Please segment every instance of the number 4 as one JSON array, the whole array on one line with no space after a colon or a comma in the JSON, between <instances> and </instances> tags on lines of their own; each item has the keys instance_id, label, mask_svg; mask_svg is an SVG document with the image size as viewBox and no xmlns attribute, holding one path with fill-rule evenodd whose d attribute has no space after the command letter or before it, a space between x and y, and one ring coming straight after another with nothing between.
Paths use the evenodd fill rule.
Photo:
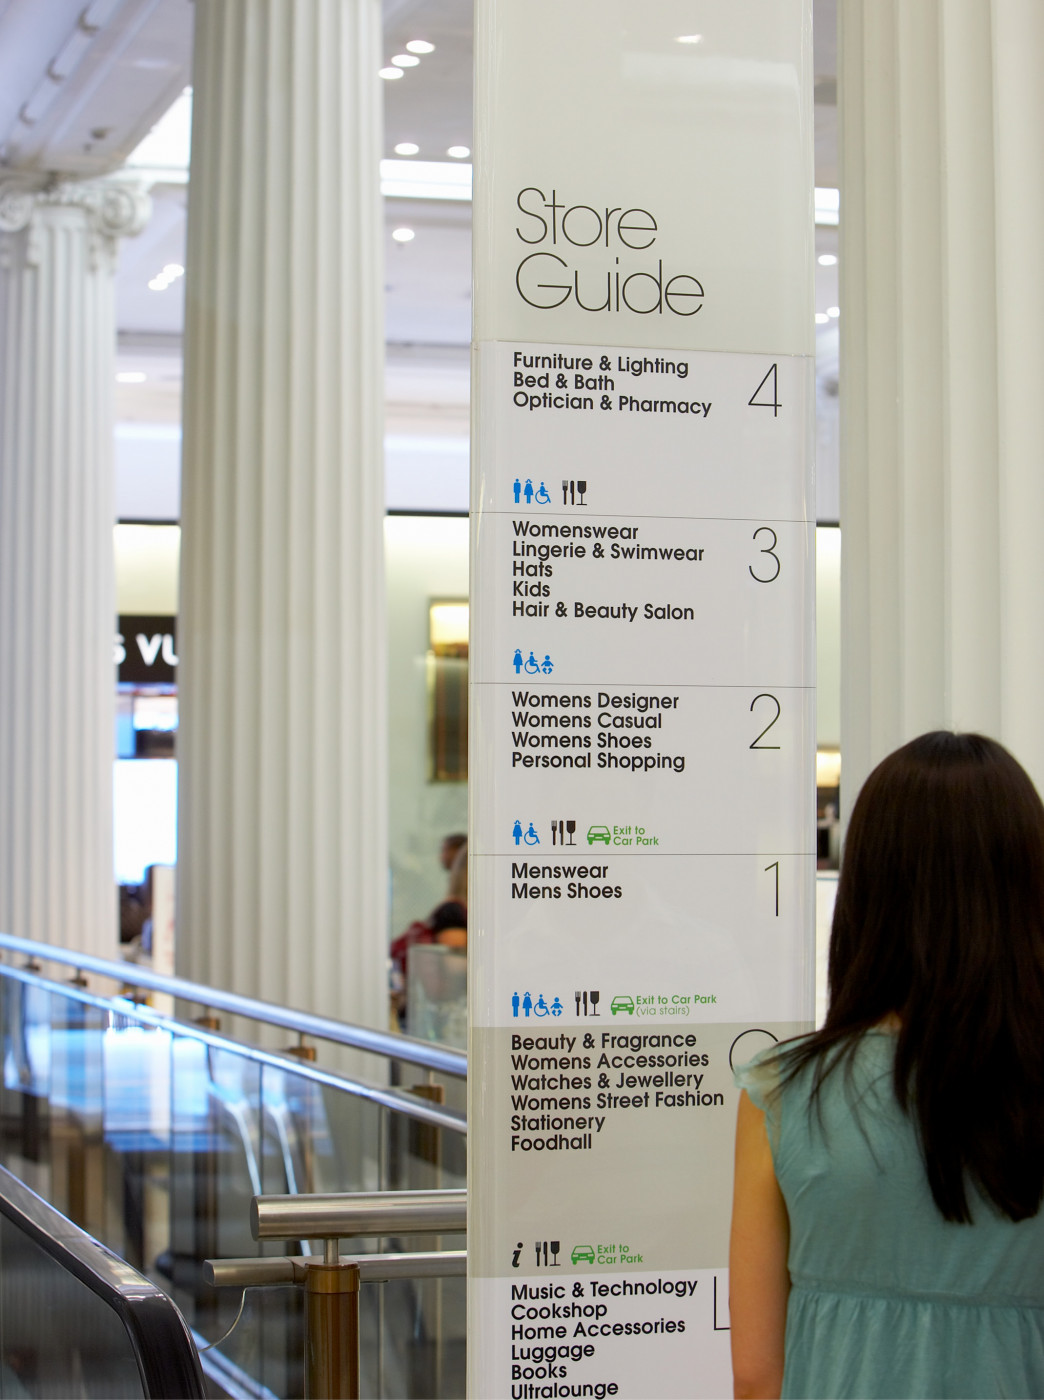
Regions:
<instances>
[{"instance_id":1,"label":"number 4","mask_svg":"<svg viewBox=\"0 0 1044 1400\"><path fill-rule=\"evenodd\" d=\"M781 406L778 400L778 364L774 362L755 390L748 402L749 406L772 408L774 417L778 416L778 412ZM764 389L766 394L771 393L771 398L758 398Z\"/></svg>"}]
</instances>

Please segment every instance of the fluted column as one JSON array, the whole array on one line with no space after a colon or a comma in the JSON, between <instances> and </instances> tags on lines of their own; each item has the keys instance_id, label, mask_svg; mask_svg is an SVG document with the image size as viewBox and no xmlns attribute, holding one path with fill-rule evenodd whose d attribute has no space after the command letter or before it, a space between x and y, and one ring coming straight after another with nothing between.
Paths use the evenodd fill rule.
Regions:
<instances>
[{"instance_id":1,"label":"fluted column","mask_svg":"<svg viewBox=\"0 0 1044 1400\"><path fill-rule=\"evenodd\" d=\"M180 657L178 967L186 975L264 998L353 1020L386 1024L385 972L387 900L381 412L383 395L379 68L381 20L379 0L204 0L196 6L193 133L188 234Z\"/></svg>"},{"instance_id":2,"label":"fluted column","mask_svg":"<svg viewBox=\"0 0 1044 1400\"><path fill-rule=\"evenodd\" d=\"M112 808L115 670L113 411L115 340L113 278L117 238L140 230L147 212L147 199L129 187L103 182L52 185L43 191L11 180L0 183L0 795L0 930L105 956L115 956L118 941L113 861Z\"/></svg>"},{"instance_id":3,"label":"fluted column","mask_svg":"<svg viewBox=\"0 0 1044 1400\"><path fill-rule=\"evenodd\" d=\"M982 730L1008 743L1044 789L1044 736L1037 699L1044 689L1044 631L1040 624L1044 582L1044 474L1040 468L1044 424L1044 276L1039 251L1044 239L1044 171L1039 158L1039 133L1044 122L1044 9L1034 0L839 0L841 256L842 787L847 808L870 767L895 746L932 726Z\"/></svg>"}]
</instances>

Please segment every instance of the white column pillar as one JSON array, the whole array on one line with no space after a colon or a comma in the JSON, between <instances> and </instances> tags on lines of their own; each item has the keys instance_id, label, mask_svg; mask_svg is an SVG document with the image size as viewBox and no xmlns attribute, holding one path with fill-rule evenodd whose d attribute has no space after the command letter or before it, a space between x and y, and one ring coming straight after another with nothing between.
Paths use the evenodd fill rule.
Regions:
<instances>
[{"instance_id":1,"label":"white column pillar","mask_svg":"<svg viewBox=\"0 0 1044 1400\"><path fill-rule=\"evenodd\" d=\"M1002 732L1020 758L1027 759L1038 787L1044 792L1044 748L1040 698L1044 681L1044 551L1039 543L1044 526L1044 394L1041 390L1044 357L1044 171L1041 166L1039 134L1044 128L1044 84L1040 81L1044 56L1044 8L1033 0L993 0L994 173L997 261L996 280L997 373L999 409L999 510L1004 544L1001 563Z\"/></svg>"},{"instance_id":2,"label":"white column pillar","mask_svg":"<svg viewBox=\"0 0 1044 1400\"><path fill-rule=\"evenodd\" d=\"M1044 733L1035 714L1044 674L1044 638L1039 619L1044 587L1044 482L1039 463L1044 428L1044 276L1038 260L1044 225L1044 176L1035 142L1044 111L1039 75L1044 58L1044 14L1034 0L941 0L839 0L841 209L842 595L842 786L847 808L871 766L898 744L931 727L978 729L1006 741L1044 787Z\"/></svg>"},{"instance_id":3,"label":"white column pillar","mask_svg":"<svg viewBox=\"0 0 1044 1400\"><path fill-rule=\"evenodd\" d=\"M0 794L0 930L109 957L118 949L112 842L112 768L114 752L115 633L113 435L115 331L112 281L117 237L140 230L149 204L135 189L107 183L61 184L40 192L10 180L0 184Z\"/></svg>"},{"instance_id":4,"label":"white column pillar","mask_svg":"<svg viewBox=\"0 0 1044 1400\"><path fill-rule=\"evenodd\" d=\"M210 0L196 7L193 134L188 247L181 587L179 619L180 773L178 967L185 975L292 1006L381 1025L387 1023L385 977L387 901L383 569L383 370L379 80L381 20L379 0Z\"/></svg>"}]
</instances>

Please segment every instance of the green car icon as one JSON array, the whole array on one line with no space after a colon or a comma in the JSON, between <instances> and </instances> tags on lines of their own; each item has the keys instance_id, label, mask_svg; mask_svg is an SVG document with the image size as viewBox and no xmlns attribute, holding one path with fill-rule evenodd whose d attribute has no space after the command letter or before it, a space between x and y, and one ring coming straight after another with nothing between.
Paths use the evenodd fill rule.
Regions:
<instances>
[{"instance_id":1,"label":"green car icon","mask_svg":"<svg viewBox=\"0 0 1044 1400\"><path fill-rule=\"evenodd\" d=\"M614 997L611 1004L611 1012L614 1017L619 1012L626 1012L632 1016L634 1012L634 1002L632 997L628 995L623 995Z\"/></svg>"},{"instance_id":2,"label":"green car icon","mask_svg":"<svg viewBox=\"0 0 1044 1400\"><path fill-rule=\"evenodd\" d=\"M593 1265L595 1261L595 1252L593 1247L589 1245L577 1245L572 1249L571 1256L571 1261L574 1265L580 1262L586 1262Z\"/></svg>"},{"instance_id":3,"label":"green car icon","mask_svg":"<svg viewBox=\"0 0 1044 1400\"><path fill-rule=\"evenodd\" d=\"M587 841L590 846L597 842L601 842L607 845L611 845L611 834L608 827L604 825L593 825L588 829L587 836Z\"/></svg>"}]
</instances>

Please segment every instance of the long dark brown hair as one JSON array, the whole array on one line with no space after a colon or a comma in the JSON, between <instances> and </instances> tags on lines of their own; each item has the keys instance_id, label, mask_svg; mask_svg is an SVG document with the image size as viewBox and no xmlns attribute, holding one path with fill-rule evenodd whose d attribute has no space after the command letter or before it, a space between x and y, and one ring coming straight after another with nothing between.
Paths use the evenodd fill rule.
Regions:
<instances>
[{"instance_id":1,"label":"long dark brown hair","mask_svg":"<svg viewBox=\"0 0 1044 1400\"><path fill-rule=\"evenodd\" d=\"M984 736L940 731L922 735L890 755L870 774L852 809L839 880L829 955L829 1012L821 1030L786 1053L786 1080L814 1061L813 1095L854 1049L860 1034L892 1014L899 1017L893 1085L898 1102L914 1121L933 1198L945 1220L970 1223L969 1180L1013 1222L1035 1215L1044 1195L1044 807L1029 776L1005 748Z\"/></svg>"}]
</instances>

